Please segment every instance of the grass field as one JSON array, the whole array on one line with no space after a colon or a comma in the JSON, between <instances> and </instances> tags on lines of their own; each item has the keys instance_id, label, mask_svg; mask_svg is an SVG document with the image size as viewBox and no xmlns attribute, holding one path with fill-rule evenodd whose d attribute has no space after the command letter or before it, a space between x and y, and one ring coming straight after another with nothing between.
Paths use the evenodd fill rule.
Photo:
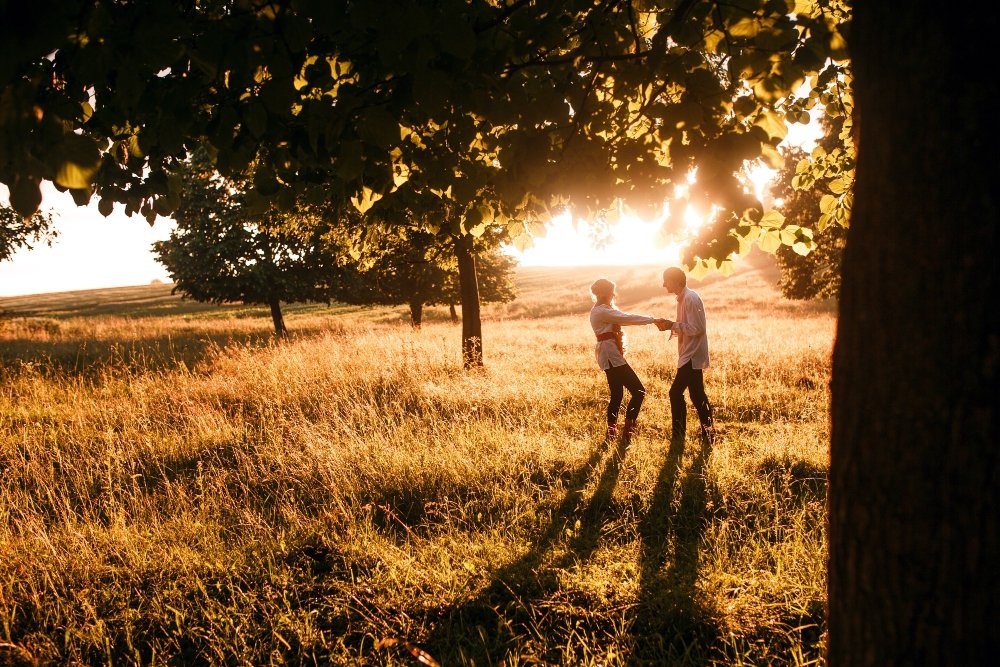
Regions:
<instances>
[{"instance_id":1,"label":"grass field","mask_svg":"<svg viewBox=\"0 0 1000 667\"><path fill-rule=\"evenodd\" d=\"M517 301L483 307L485 369L467 372L461 369L460 331L443 310L431 309L421 330L408 327L406 310L292 305L286 311L289 339L275 344L264 309L192 305L155 286L0 299L0 643L0 664L37 664L636 665L822 665L825 628L825 497L828 462L828 383L835 314L830 305L789 302L777 295L774 267L757 260L730 277L693 282L708 308L712 365L705 378L721 434L712 448L704 447L693 427L683 448L670 446L668 391L676 366L676 347L652 326L629 328L630 359L649 391L631 446L603 442L606 384L594 361L587 286L600 275L618 281L621 308L671 318L675 300L660 287L659 267L520 269Z\"/></svg>"}]
</instances>

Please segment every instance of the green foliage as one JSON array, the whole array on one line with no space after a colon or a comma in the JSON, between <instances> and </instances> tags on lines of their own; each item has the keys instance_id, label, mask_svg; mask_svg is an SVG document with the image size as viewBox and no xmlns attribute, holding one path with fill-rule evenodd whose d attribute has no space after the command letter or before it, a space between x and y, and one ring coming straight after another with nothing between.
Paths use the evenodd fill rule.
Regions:
<instances>
[{"instance_id":1,"label":"green foliage","mask_svg":"<svg viewBox=\"0 0 1000 667\"><path fill-rule=\"evenodd\" d=\"M514 2L398 0L388 9L368 0L238 2L44 0L6 12L0 73L0 181L11 187L13 207L26 214L38 207L38 182L51 179L82 202L93 196L125 202L126 210L152 219L178 206L178 190L168 177L173 164L198 142L210 143L219 172L233 178L252 164L260 165L255 190L272 202L294 202L308 183L324 183L323 195L337 203L356 199L365 212L425 202L416 212L428 211L435 197L453 210L448 223L473 235L485 224L504 225L510 238L531 239L533 225L546 221L554 208L569 204L578 215L593 217L621 202L639 213L658 211L677 186L687 186L687 198L722 208L714 234L691 248L692 258L726 259L734 248L730 233L760 204L744 193L735 175L747 160L779 160L775 147L786 134L786 122L801 122L812 108L849 115L851 104L846 42L850 11L841 0L800 3L760 0L731 4L697 1ZM801 243L798 232L777 238ZM698 179L692 186L687 177L697 167Z\"/></svg>"},{"instance_id":2,"label":"green foliage","mask_svg":"<svg viewBox=\"0 0 1000 667\"><path fill-rule=\"evenodd\" d=\"M453 305L461 301L457 260L454 249L454 239L448 234L439 235L395 225L384 230L373 246L369 248L345 289L337 291L337 301L351 304L410 305L412 323L419 326L423 305ZM499 245L488 238L482 238L476 260L479 301L507 303L517 296L512 276L517 261L500 250Z\"/></svg>"},{"instance_id":3,"label":"green foliage","mask_svg":"<svg viewBox=\"0 0 1000 667\"><path fill-rule=\"evenodd\" d=\"M51 212L43 213L39 212L25 217L9 206L0 206L0 262L8 259L20 248L31 248L33 244L43 242L50 244L57 234L53 226L53 220Z\"/></svg>"},{"instance_id":4,"label":"green foliage","mask_svg":"<svg viewBox=\"0 0 1000 667\"><path fill-rule=\"evenodd\" d=\"M304 227L296 225L297 219L315 215L306 210L287 215L267 206L258 213L249 200L247 183L224 179L215 172L204 152L197 152L174 173L181 180L182 194L174 216L177 226L168 239L154 243L154 253L166 268L175 284L174 290L198 301L270 305L274 310L279 302L327 302L340 288L344 273L338 265L337 251L315 233L321 227L312 220Z\"/></svg>"},{"instance_id":5,"label":"green foliage","mask_svg":"<svg viewBox=\"0 0 1000 667\"><path fill-rule=\"evenodd\" d=\"M835 298L839 296L842 257L845 246L849 211L837 201L849 201L850 195L845 185L848 179L853 180L853 174L833 179L805 179L802 174L812 173L815 164L800 149L786 155L786 167L779 172L773 184L772 193L782 203L778 206L788 222L805 226L816 220L818 233L814 248L807 252L796 252L794 248L785 246L777 250L776 257L780 272L778 286L784 296L796 299ZM824 123L824 135L812 155L830 156L835 152L842 123L834 121Z\"/></svg>"}]
</instances>

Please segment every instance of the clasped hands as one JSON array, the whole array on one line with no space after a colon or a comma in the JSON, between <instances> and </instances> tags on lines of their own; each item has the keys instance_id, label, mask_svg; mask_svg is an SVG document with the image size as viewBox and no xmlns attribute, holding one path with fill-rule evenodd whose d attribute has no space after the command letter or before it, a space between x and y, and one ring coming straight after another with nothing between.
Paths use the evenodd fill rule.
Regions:
<instances>
[{"instance_id":1,"label":"clasped hands","mask_svg":"<svg viewBox=\"0 0 1000 667\"><path fill-rule=\"evenodd\" d=\"M666 331L672 328L673 323L671 320L664 318L656 318L653 322L660 332Z\"/></svg>"}]
</instances>

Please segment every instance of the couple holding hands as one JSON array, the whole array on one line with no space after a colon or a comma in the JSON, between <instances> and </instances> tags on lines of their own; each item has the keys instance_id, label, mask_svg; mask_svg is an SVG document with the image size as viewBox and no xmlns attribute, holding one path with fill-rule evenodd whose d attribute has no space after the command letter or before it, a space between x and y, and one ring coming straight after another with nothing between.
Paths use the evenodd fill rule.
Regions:
<instances>
[{"instance_id":1,"label":"couple holding hands","mask_svg":"<svg viewBox=\"0 0 1000 667\"><path fill-rule=\"evenodd\" d=\"M607 411L607 439L615 439L618 434L618 416L626 387L631 395L626 407L622 438L628 440L634 432L639 411L645 396L645 387L625 359L625 348L622 326L654 324L661 331L671 331L670 339L678 339L678 370L669 392L673 439L683 441L686 428L686 405L683 392L688 391L698 414L704 439L710 444L714 436L712 409L704 389L703 370L709 367L709 359L705 310L700 296L688 287L686 274L679 267L670 267L663 272L663 287L677 298L677 313L674 320L629 313L618 310L615 304L616 283L603 278L594 282L590 289L595 302L590 314L590 322L597 339L595 354L598 365L606 373L610 396Z\"/></svg>"}]
</instances>

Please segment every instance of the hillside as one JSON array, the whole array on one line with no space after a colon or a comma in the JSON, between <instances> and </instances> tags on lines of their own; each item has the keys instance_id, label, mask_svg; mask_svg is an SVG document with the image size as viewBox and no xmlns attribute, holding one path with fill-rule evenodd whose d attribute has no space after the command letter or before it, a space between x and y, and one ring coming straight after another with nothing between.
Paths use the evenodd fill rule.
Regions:
<instances>
[{"instance_id":1,"label":"hillside","mask_svg":"<svg viewBox=\"0 0 1000 667\"><path fill-rule=\"evenodd\" d=\"M172 284L151 284L147 285L0 297L0 317L31 317L58 318L102 316L163 317L182 315L256 317L267 318L269 314L266 308L231 304L220 305L199 303L171 293ZM535 316L538 308L552 308L545 315L568 314L589 309L589 285L599 277L607 277L619 284L619 304L624 307L664 297L660 276L664 266L517 267L515 280L521 305L513 304L507 307L492 307L508 317ZM755 252L740 261L733 276L712 275L701 281L691 281L695 288L725 281L733 285L752 279L762 285L773 284L777 277L777 268L771 256ZM341 314L369 312L374 309L332 304L328 307L321 304L287 304L288 313L318 312L325 310ZM429 309L429 318L444 318L445 309ZM405 306L397 309L375 309L384 315L386 310L406 316Z\"/></svg>"}]
</instances>

